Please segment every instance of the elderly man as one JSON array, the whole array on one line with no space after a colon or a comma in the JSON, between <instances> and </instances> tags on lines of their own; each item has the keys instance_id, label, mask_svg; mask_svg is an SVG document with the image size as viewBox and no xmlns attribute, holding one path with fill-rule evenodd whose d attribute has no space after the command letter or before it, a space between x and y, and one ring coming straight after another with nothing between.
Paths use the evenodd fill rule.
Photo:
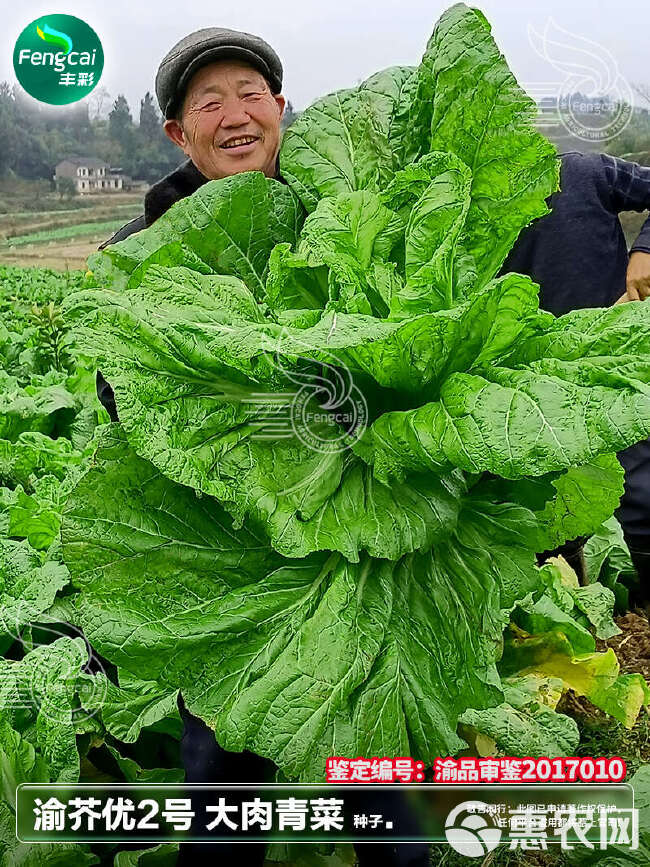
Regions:
<instances>
[{"instance_id":1,"label":"elderly man","mask_svg":"<svg viewBox=\"0 0 650 867\"><path fill-rule=\"evenodd\" d=\"M278 154L281 136L280 123L286 101L281 93L283 71L280 59L270 45L255 35L219 28L208 28L189 35L172 48L161 62L156 78L156 93L164 118L164 132L189 157L182 165L154 185L145 196L144 214L124 226L101 247L114 243L150 225L177 201L191 194L207 181L250 170L262 171L269 177L278 177Z\"/></svg>"},{"instance_id":2,"label":"elderly man","mask_svg":"<svg viewBox=\"0 0 650 867\"><path fill-rule=\"evenodd\" d=\"M205 182L253 169L280 180L277 163L281 137L280 123L286 101L282 95L282 63L270 45L256 35L218 28L208 28L186 36L162 60L156 79L156 93L164 118L164 132L189 157L182 165L153 186L146 195L144 214L120 229L102 248L149 226L179 200L193 193ZM179 707L184 724L181 752L187 783L254 783L273 780L274 763L250 752L234 753L222 750L208 726L188 712L180 696ZM263 864L265 844L193 844L181 845L179 864L217 863L227 865L243 861L248 866ZM359 864L375 867L424 867L430 864L428 843L412 844L361 844L357 852ZM384 793L346 800L346 805L358 812L385 812ZM400 831L407 836L416 830L404 800L389 805ZM113 420L119 420L110 386L98 372L98 394ZM202 796L196 791L192 803L201 810ZM247 790L241 797L247 801L257 793ZM203 796L210 803L214 798Z\"/></svg>"}]
</instances>

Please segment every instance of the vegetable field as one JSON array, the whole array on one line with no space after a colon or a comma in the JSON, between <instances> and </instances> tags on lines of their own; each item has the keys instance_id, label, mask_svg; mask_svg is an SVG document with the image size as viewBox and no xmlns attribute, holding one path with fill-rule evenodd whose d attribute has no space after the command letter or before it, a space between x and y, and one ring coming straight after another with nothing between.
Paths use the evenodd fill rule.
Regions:
<instances>
[{"instance_id":1,"label":"vegetable field","mask_svg":"<svg viewBox=\"0 0 650 867\"><path fill-rule=\"evenodd\" d=\"M111 220L103 223L97 223L93 222L76 224L55 229L45 230L18 236L9 240L6 245L10 248L33 243L57 241L63 239L76 238L99 233L109 237L124 224L120 221Z\"/></svg>"},{"instance_id":2,"label":"vegetable field","mask_svg":"<svg viewBox=\"0 0 650 867\"><path fill-rule=\"evenodd\" d=\"M120 226L142 212L142 201L127 193L116 201L105 196L83 203L83 207L66 210L44 210L39 213L29 212L0 215L0 262L24 266L50 267L63 272L70 270L84 270L87 257Z\"/></svg>"},{"instance_id":3,"label":"vegetable field","mask_svg":"<svg viewBox=\"0 0 650 867\"><path fill-rule=\"evenodd\" d=\"M538 308L538 288L527 276L499 272L522 227L548 212L545 200L559 185L555 148L534 129L534 107L514 80L482 14L459 4L442 15L419 66L384 69L358 86L320 99L286 132L279 161L284 183L253 171L207 183L142 232L89 258L88 271L0 270L0 760L0 865L174 864L175 847L116 853L107 846L19 845L14 837L13 792L17 781L180 781L178 697L213 728L224 749L253 751L274 761L282 780L321 781L328 756L411 756L426 763L467 750L486 755L563 756L598 747L597 727L626 748L639 800L649 784L645 668L624 649L647 639L646 621L613 620L634 577L613 515L624 484L616 452L650 434L650 305L638 304L576 311L557 319ZM535 555L588 534L586 587L560 558L539 566ZM296 853L273 847L266 857L290 864L351 864L350 850ZM112 424L94 394L97 368L113 388L119 421ZM650 853L650 824L644 824L640 852L625 852L626 863L646 864ZM615 863L611 852L589 852L590 863Z\"/></svg>"}]
</instances>

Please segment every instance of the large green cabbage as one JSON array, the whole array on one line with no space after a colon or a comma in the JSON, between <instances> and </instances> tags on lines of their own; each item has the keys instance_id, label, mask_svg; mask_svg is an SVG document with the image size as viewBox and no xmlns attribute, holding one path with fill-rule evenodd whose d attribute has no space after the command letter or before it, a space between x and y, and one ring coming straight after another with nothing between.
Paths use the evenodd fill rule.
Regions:
<instances>
[{"instance_id":1,"label":"large green cabbage","mask_svg":"<svg viewBox=\"0 0 650 867\"><path fill-rule=\"evenodd\" d=\"M311 106L285 134L279 163L287 185L252 172L209 183L174 206L151 227L93 257L91 285L68 304L83 351L93 356L114 390L120 422L104 433L93 461L68 499L62 525L63 555L76 590L74 619L100 653L122 669L173 693L180 688L188 708L211 724L225 749L261 752L294 778L322 780L327 755L412 755L427 762L462 748L456 724L467 708L486 709L504 701L496 666L504 627L515 604L544 590L534 554L596 527L612 513L623 487L614 452L650 434L650 305L579 311L557 319L538 310L538 287L525 276L498 273L521 229L548 211L545 201L559 186L555 148L534 129L535 105L516 84L481 12L457 4L441 16L419 67L387 69L352 89L329 95Z\"/></svg>"}]
</instances>

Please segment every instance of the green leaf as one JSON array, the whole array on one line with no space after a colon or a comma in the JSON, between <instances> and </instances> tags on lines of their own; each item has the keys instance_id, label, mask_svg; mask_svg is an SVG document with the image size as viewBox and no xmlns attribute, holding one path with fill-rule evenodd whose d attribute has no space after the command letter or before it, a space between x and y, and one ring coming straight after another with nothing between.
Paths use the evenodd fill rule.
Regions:
<instances>
[{"instance_id":1,"label":"green leaf","mask_svg":"<svg viewBox=\"0 0 650 867\"><path fill-rule=\"evenodd\" d=\"M466 245L476 264L478 278L475 289L481 288L496 274L522 228L549 211L545 199L559 187L559 163L554 146L536 130L537 105L519 86L493 39L490 26L482 12L458 3L443 13L428 44L418 72L418 87L411 111L413 157L432 151L448 152L457 156L470 168L472 179L471 202L465 227Z\"/></svg>"},{"instance_id":2,"label":"green leaf","mask_svg":"<svg viewBox=\"0 0 650 867\"><path fill-rule=\"evenodd\" d=\"M544 528L544 550L549 550L569 539L591 535L598 527L617 507L623 492L623 470L615 455L603 455L583 465L569 469L551 482L557 494L548 502L538 516Z\"/></svg>"},{"instance_id":3,"label":"green leaf","mask_svg":"<svg viewBox=\"0 0 650 867\"><path fill-rule=\"evenodd\" d=\"M418 188L421 184L421 172L423 168L431 180L412 204L405 235L405 265L406 285L393 300L390 312L394 319L453 307L462 295L465 286L474 276L472 262L462 253L461 242L470 205L471 187L471 170L459 159L451 153L431 153L419 163L403 172L409 180L396 177L391 186L404 192L406 186ZM392 198L390 186L383 199Z\"/></svg>"},{"instance_id":4,"label":"green leaf","mask_svg":"<svg viewBox=\"0 0 650 867\"><path fill-rule=\"evenodd\" d=\"M589 654L595 650L595 641L589 630L576 621L571 615L560 607L548 595L542 595L536 602L527 604L522 603L520 608L514 610L512 618L512 622L526 632L532 635L544 634L555 631L560 632L569 640L574 654Z\"/></svg>"},{"instance_id":5,"label":"green leaf","mask_svg":"<svg viewBox=\"0 0 650 867\"><path fill-rule=\"evenodd\" d=\"M487 471L511 479L545 474L588 462L599 455L618 450L645 437L650 431L650 392L635 390L633 381L627 380L628 388L615 387L612 383L583 385L579 379L584 365L578 361L571 380L529 369L515 370L494 366L480 374L453 374L440 389L440 400L410 411L386 413L374 423L354 447L355 452L374 465L377 478L403 477L405 472L445 472L453 465L473 473Z\"/></svg>"},{"instance_id":6,"label":"green leaf","mask_svg":"<svg viewBox=\"0 0 650 867\"><path fill-rule=\"evenodd\" d=\"M599 679L595 688L588 696L592 703L619 721L628 729L632 728L639 715L641 708L650 706L650 689L647 682L640 673L620 674L613 683L607 683L606 679Z\"/></svg>"},{"instance_id":7,"label":"green leaf","mask_svg":"<svg viewBox=\"0 0 650 867\"><path fill-rule=\"evenodd\" d=\"M615 595L617 607L623 610L629 609L629 589L638 583L638 577L631 560L629 551L624 539L622 528L613 515L597 529L585 545L584 554L587 574L590 582L597 581L610 589Z\"/></svg>"},{"instance_id":8,"label":"green leaf","mask_svg":"<svg viewBox=\"0 0 650 867\"><path fill-rule=\"evenodd\" d=\"M417 74L417 67L408 66L388 67L373 75L360 84L360 91L369 91L374 95L373 104L379 117L388 119L387 137L392 155L392 168L394 172L407 162L407 155L410 145L410 110L418 79ZM384 166L380 162L380 184L382 185L391 178L384 173Z\"/></svg>"},{"instance_id":9,"label":"green leaf","mask_svg":"<svg viewBox=\"0 0 650 867\"><path fill-rule=\"evenodd\" d=\"M73 447L70 441L62 437L55 439L35 431L25 431L18 436L15 442L0 439L0 481L14 485L22 484L26 489L30 484L33 476L51 475L61 480L71 466L78 465L81 460L81 452Z\"/></svg>"},{"instance_id":10,"label":"green leaf","mask_svg":"<svg viewBox=\"0 0 650 867\"><path fill-rule=\"evenodd\" d=\"M623 470L615 455L602 455L581 466L573 467L560 473L552 473L537 477L511 480L488 477L481 481L480 488L486 496L497 501L520 503L535 512L538 524L538 538L534 548L539 552L552 550L566 541L595 532L601 524L617 507L623 491Z\"/></svg>"},{"instance_id":11,"label":"green leaf","mask_svg":"<svg viewBox=\"0 0 650 867\"><path fill-rule=\"evenodd\" d=\"M65 490L57 479L51 476L46 476L34 481L34 494L28 495L20 487L16 491L15 501L8 509L8 534L13 537L27 540L32 547L38 550L45 550L52 544L59 532L62 504L65 497Z\"/></svg>"},{"instance_id":12,"label":"green leaf","mask_svg":"<svg viewBox=\"0 0 650 867\"><path fill-rule=\"evenodd\" d=\"M144 681L134 677L128 679L126 684L115 685L102 672L94 675L81 675L79 685L80 699L83 706L90 711L98 712L107 731L117 739L126 743L135 743L143 729L170 717L178 718L177 702L177 692L167 689L162 689L154 682Z\"/></svg>"},{"instance_id":13,"label":"green leaf","mask_svg":"<svg viewBox=\"0 0 650 867\"><path fill-rule=\"evenodd\" d=\"M0 644L4 640L12 641L18 638L23 627L49 608L57 594L68 582L68 571L64 565L50 561L42 564L40 558L27 542L21 542L0 538Z\"/></svg>"},{"instance_id":14,"label":"green leaf","mask_svg":"<svg viewBox=\"0 0 650 867\"><path fill-rule=\"evenodd\" d=\"M16 379L0 370L0 440L16 441L22 432L33 431L56 436L73 418L76 404L74 397L62 384L52 383L45 379L42 384L38 383L21 387Z\"/></svg>"},{"instance_id":15,"label":"green leaf","mask_svg":"<svg viewBox=\"0 0 650 867\"><path fill-rule=\"evenodd\" d=\"M312 307L325 296L322 288L316 286L317 281L322 281L323 265L329 269L328 308L350 312L386 314L390 299L382 297L382 284L377 283L374 269L385 263L394 245L403 233L402 221L383 205L375 192L358 191L320 200L316 208L305 220L296 254L290 256L286 250L278 251L273 260L274 268L268 288L269 300L281 299L286 303L280 281L289 274L293 285L302 284L304 275L305 288L294 295L290 292L288 298L302 307Z\"/></svg>"},{"instance_id":16,"label":"green leaf","mask_svg":"<svg viewBox=\"0 0 650 867\"><path fill-rule=\"evenodd\" d=\"M76 682L81 666L87 662L86 646L82 639L59 638L51 644L37 647L18 662L0 659L0 717L30 740L37 751L46 763L50 780L54 782L77 782L79 775L79 757L76 744L74 720Z\"/></svg>"},{"instance_id":17,"label":"green leaf","mask_svg":"<svg viewBox=\"0 0 650 867\"><path fill-rule=\"evenodd\" d=\"M548 604L545 608L549 614L545 622L538 618L528 623L547 630L532 636L521 632L515 627L511 627L512 633L507 638L499 670L505 674L531 674L561 678L566 688L572 688L577 695L585 696L596 706L617 719L630 729L638 717L641 707L650 703L650 689L640 674L630 674L620 675L620 667L612 647L602 653L580 651L586 646L586 636L580 637L574 626L569 628L564 617L557 616L554 627Z\"/></svg>"},{"instance_id":18,"label":"green leaf","mask_svg":"<svg viewBox=\"0 0 650 867\"><path fill-rule=\"evenodd\" d=\"M299 204L286 185L267 178L260 172L246 172L204 184L192 195L177 202L151 226L91 257L89 261L97 285L113 280L123 288L137 267L149 260L160 266L159 250L167 244L181 241L184 247L200 258L212 273L239 277L258 298L262 298L270 252L277 243L295 243L302 219Z\"/></svg>"},{"instance_id":19,"label":"green leaf","mask_svg":"<svg viewBox=\"0 0 650 867\"><path fill-rule=\"evenodd\" d=\"M583 587L576 588L572 593L576 608L586 616L593 627L597 638L607 640L616 635L620 634L621 630L617 627L613 620L613 613L615 600L614 593L609 589L598 583L594 583Z\"/></svg>"},{"instance_id":20,"label":"green leaf","mask_svg":"<svg viewBox=\"0 0 650 867\"><path fill-rule=\"evenodd\" d=\"M11 727L6 721L0 718L0 797L10 804L15 804L16 790L18 784L31 782L42 783L49 782L49 770L42 756L37 754L32 744Z\"/></svg>"},{"instance_id":21,"label":"green leaf","mask_svg":"<svg viewBox=\"0 0 650 867\"><path fill-rule=\"evenodd\" d=\"M320 311L328 303L329 293L328 268L322 264L312 264L308 258L291 251L291 245L286 243L276 245L270 254L266 290L266 301L278 317L283 311L306 310Z\"/></svg>"},{"instance_id":22,"label":"green leaf","mask_svg":"<svg viewBox=\"0 0 650 867\"><path fill-rule=\"evenodd\" d=\"M90 851L90 847L83 844L74 844L62 842L37 844L21 843L16 838L16 821L14 811L5 803L0 800L0 867L90 867L99 863L100 859Z\"/></svg>"},{"instance_id":23,"label":"green leaf","mask_svg":"<svg viewBox=\"0 0 650 867\"><path fill-rule=\"evenodd\" d=\"M477 707L495 703L499 696L495 659L504 622L502 609L538 585L533 556L524 547L519 561L516 546L533 516L523 510L492 509L479 501L468 503L462 534L426 555L411 555L395 563L364 557L355 565L334 554L289 561L275 556L243 529L232 531L215 501L168 481L147 462L134 456L120 439L108 440L68 501L63 525L64 555L79 593L74 619L100 653L120 667L157 682L161 691L181 689L187 708L214 727L220 744L229 750L249 749L271 758L289 775L321 779L327 754L412 754L428 758L463 746L454 732L458 715L470 705ZM515 580L495 567L488 551L488 540L508 548L519 571ZM135 568L140 576L136 586L131 579Z\"/></svg>"},{"instance_id":24,"label":"green leaf","mask_svg":"<svg viewBox=\"0 0 650 867\"><path fill-rule=\"evenodd\" d=\"M510 274L495 281L483 291L454 308L392 322L368 316L326 312L314 325L293 327L288 322L281 327L260 324L247 328L243 339L224 332L218 344L226 358L253 360L263 352L281 354L283 370L294 375L295 359L308 358L347 368L360 378L369 374L381 387L407 392L410 401L437 397L441 386L452 373L489 364L508 351L526 329L529 318L536 314L538 287L526 277ZM391 401L400 400L400 394L390 394Z\"/></svg>"},{"instance_id":25,"label":"green leaf","mask_svg":"<svg viewBox=\"0 0 650 867\"><path fill-rule=\"evenodd\" d=\"M542 678L529 676L506 678L503 683L505 702L495 707L480 711L468 710L460 718L460 722L493 739L501 752L506 755L554 756L573 755L579 743L579 732L576 722L568 716L555 712L554 708L562 690L562 681L554 678ZM547 693L553 693L552 706L548 704Z\"/></svg>"},{"instance_id":26,"label":"green leaf","mask_svg":"<svg viewBox=\"0 0 650 867\"><path fill-rule=\"evenodd\" d=\"M143 768L133 759L122 755L117 748L107 744L107 749L115 760L127 783L136 784L178 784L184 781L184 770L180 768L157 768L153 769Z\"/></svg>"},{"instance_id":27,"label":"green leaf","mask_svg":"<svg viewBox=\"0 0 650 867\"><path fill-rule=\"evenodd\" d=\"M317 366L301 371L299 362L277 363L271 353L272 343L261 324L237 319L238 314L207 295L209 277L191 276L202 284L202 294L179 275L176 284L161 283L156 305L149 297L150 283L123 295L103 293L100 307L88 292L77 304L88 311L79 338L98 353L100 367L114 389L118 413L132 447L172 479L221 499L228 510L240 521L247 517L270 537L277 550L288 556L304 556L314 550L333 549L356 561L362 548L376 556L394 559L413 550L425 549L437 538L452 531L464 482L459 475L416 477L394 487L374 481L371 469L345 449L350 437L314 398L326 385ZM363 397L355 387L351 388L352 411L363 412ZM361 342L363 335L352 327L344 332L343 341ZM329 334L319 327L316 337L325 344L318 352L326 357ZM305 332L296 329L297 340L288 350L299 351ZM400 328L399 324L377 325L385 334ZM398 346L391 350L403 369ZM274 326L279 336L288 327Z\"/></svg>"},{"instance_id":28,"label":"green leaf","mask_svg":"<svg viewBox=\"0 0 650 867\"><path fill-rule=\"evenodd\" d=\"M637 377L647 383L648 377L642 360L650 349L650 334L647 326L650 321L650 312L641 305L622 305L607 308L592 308L575 310L557 318L547 313L541 314L525 337L513 347L507 357L508 366L517 366L539 362L549 365L553 362L558 375L567 370L567 377L576 369L582 371L582 381L603 381L606 375L611 375L608 366L619 365L630 379ZM577 368L570 363L581 363ZM540 364L536 369L544 370Z\"/></svg>"},{"instance_id":29,"label":"green leaf","mask_svg":"<svg viewBox=\"0 0 650 867\"><path fill-rule=\"evenodd\" d=\"M546 584L545 592L562 611L577 621L592 628L597 638L607 640L621 632L612 619L615 599L611 590L597 582L581 587L576 574L562 557L550 557L541 569L541 575Z\"/></svg>"},{"instance_id":30,"label":"green leaf","mask_svg":"<svg viewBox=\"0 0 650 867\"><path fill-rule=\"evenodd\" d=\"M390 138L392 113L402 114L397 124L394 145L399 149L404 123L402 100L407 94L411 70L396 67L384 73L380 82L375 77L357 88L342 90L318 100L303 112L284 134L280 155L280 172L310 213L315 209L320 199L361 190L377 191L382 181L389 179L393 171L394 159Z\"/></svg>"}]
</instances>

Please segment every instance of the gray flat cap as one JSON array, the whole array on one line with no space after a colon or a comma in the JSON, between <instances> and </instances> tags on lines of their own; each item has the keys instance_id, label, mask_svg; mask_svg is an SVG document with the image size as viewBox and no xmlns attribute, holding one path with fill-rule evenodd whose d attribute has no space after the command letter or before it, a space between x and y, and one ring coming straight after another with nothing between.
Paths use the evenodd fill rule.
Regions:
<instances>
[{"instance_id":1,"label":"gray flat cap","mask_svg":"<svg viewBox=\"0 0 650 867\"><path fill-rule=\"evenodd\" d=\"M161 62L156 77L155 86L158 103L165 118L172 117L180 105L191 77L199 68L215 60L230 59L241 59L259 70L267 79L273 93L280 93L282 86L283 68L279 57L270 45L258 36L244 32L215 27L198 30L181 39L165 56Z\"/></svg>"}]
</instances>

